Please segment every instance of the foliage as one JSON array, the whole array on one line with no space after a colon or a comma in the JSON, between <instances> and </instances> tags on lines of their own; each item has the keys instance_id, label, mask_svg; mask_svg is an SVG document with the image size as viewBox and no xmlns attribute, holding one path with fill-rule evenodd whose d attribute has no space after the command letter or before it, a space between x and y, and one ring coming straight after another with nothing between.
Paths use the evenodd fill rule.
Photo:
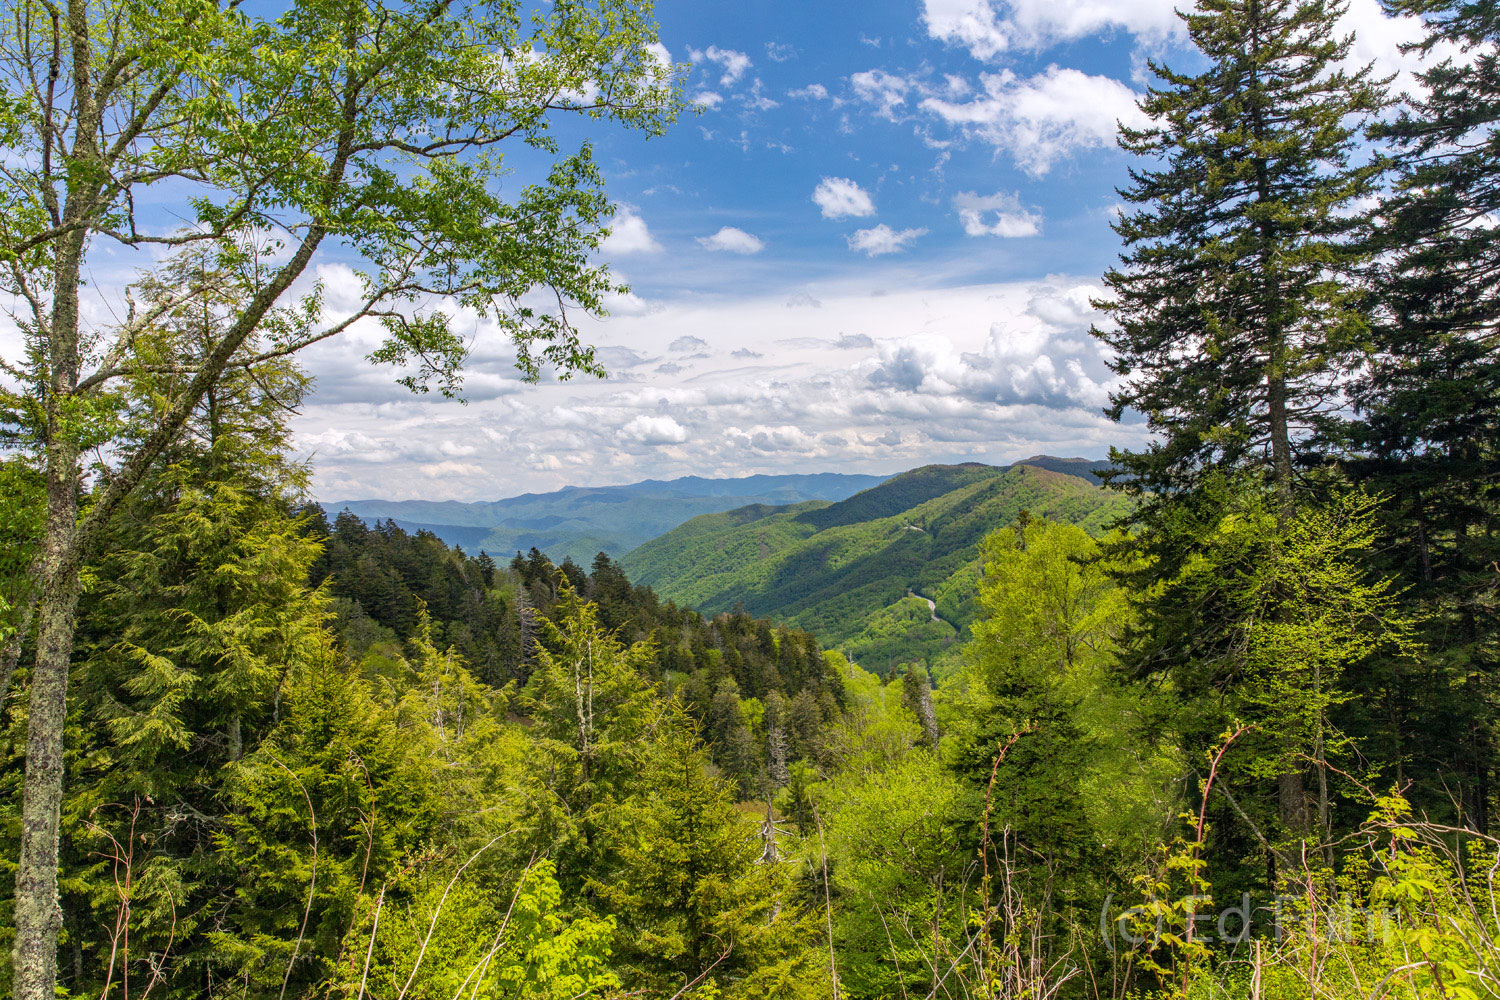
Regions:
<instances>
[{"instance_id":1,"label":"foliage","mask_svg":"<svg viewBox=\"0 0 1500 1000\"><path fill-rule=\"evenodd\" d=\"M881 514L873 519L852 521L841 513L823 529L808 520L816 511L758 510L753 517L729 514L698 518L634 551L621 562L624 568L671 598L710 611L741 604L753 614L772 614L810 630L881 671L909 661L932 662L972 623L972 605L949 594L949 579L970 580L980 541L991 531L1014 520L1024 510L1102 531L1128 511L1128 500L1080 478L1023 464L1006 469L967 466L930 467L900 476L826 510ZM910 589L929 598L942 591L948 598L940 612L949 625L898 632L891 620ZM887 506L920 500L892 516L883 513ZM932 490L949 489L929 499Z\"/></svg>"},{"instance_id":2,"label":"foliage","mask_svg":"<svg viewBox=\"0 0 1500 1000\"><path fill-rule=\"evenodd\" d=\"M1205 0L1180 16L1207 68L1190 75L1153 63L1157 84L1140 104L1151 125L1121 131L1121 147L1152 164L1136 168L1123 196L1133 207L1114 226L1128 248L1120 266L1105 275L1111 297L1100 303L1118 325L1094 331L1116 354L1111 366L1126 379L1110 399L1116 421L1129 409L1146 415L1158 439L1145 450L1113 455L1133 491L1152 491L1154 500L1192 486L1206 470L1252 466L1266 469L1290 498L1297 452L1316 414L1336 405L1330 388L1367 329L1361 288L1343 281L1371 252L1357 237L1360 200L1375 195L1382 166L1378 159L1357 160L1360 123L1389 103L1370 67L1344 68L1352 41L1338 33L1339 5L1325 0Z\"/></svg>"}]
</instances>

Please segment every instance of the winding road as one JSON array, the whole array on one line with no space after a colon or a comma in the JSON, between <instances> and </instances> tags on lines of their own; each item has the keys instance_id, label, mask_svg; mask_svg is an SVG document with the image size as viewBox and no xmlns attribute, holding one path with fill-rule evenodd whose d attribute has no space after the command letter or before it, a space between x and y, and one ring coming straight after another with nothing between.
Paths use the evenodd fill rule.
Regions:
<instances>
[{"instance_id":1,"label":"winding road","mask_svg":"<svg viewBox=\"0 0 1500 1000\"><path fill-rule=\"evenodd\" d=\"M926 602L929 608L932 621L936 622L945 621L936 614L936 605L935 601L908 588L908 596L918 598Z\"/></svg>"}]
</instances>

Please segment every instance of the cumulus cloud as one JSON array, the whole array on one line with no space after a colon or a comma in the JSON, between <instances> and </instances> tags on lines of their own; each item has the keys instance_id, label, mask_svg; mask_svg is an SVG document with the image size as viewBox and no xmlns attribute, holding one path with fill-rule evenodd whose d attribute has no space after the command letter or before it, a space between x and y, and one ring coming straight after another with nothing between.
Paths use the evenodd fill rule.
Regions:
<instances>
[{"instance_id":1,"label":"cumulus cloud","mask_svg":"<svg viewBox=\"0 0 1500 1000\"><path fill-rule=\"evenodd\" d=\"M759 253L765 246L764 242L754 235L735 227L725 226L710 236L697 238L697 243L709 250L748 255Z\"/></svg>"},{"instance_id":2,"label":"cumulus cloud","mask_svg":"<svg viewBox=\"0 0 1500 1000\"><path fill-rule=\"evenodd\" d=\"M609 315L624 316L634 316L643 315L650 311L651 307L644 299L632 292L608 292L603 299L604 307Z\"/></svg>"},{"instance_id":3,"label":"cumulus cloud","mask_svg":"<svg viewBox=\"0 0 1500 1000\"><path fill-rule=\"evenodd\" d=\"M687 439L687 431L671 416L657 416L641 414L628 421L621 429L622 435L627 439L646 445L680 444Z\"/></svg>"},{"instance_id":4,"label":"cumulus cloud","mask_svg":"<svg viewBox=\"0 0 1500 1000\"><path fill-rule=\"evenodd\" d=\"M724 70L719 83L724 86L731 86L741 78L752 65L752 61L746 53L711 45L705 50L689 49L690 58L695 62L708 62L717 64Z\"/></svg>"},{"instance_id":5,"label":"cumulus cloud","mask_svg":"<svg viewBox=\"0 0 1500 1000\"><path fill-rule=\"evenodd\" d=\"M1089 36L1119 31L1128 33L1141 47L1158 48L1164 43L1185 41L1186 29L1176 10L1187 6L1180 0L923 0L923 18L929 37L966 49L976 59L988 62L1014 49L1040 50ZM1377 0L1350 0L1337 30L1355 37L1346 63L1351 68L1374 63L1377 76L1397 75L1395 89L1411 91L1416 88L1415 73L1431 58L1441 59L1451 52L1436 52L1429 56L1402 48L1425 37L1420 18L1410 15L1389 16Z\"/></svg>"},{"instance_id":6,"label":"cumulus cloud","mask_svg":"<svg viewBox=\"0 0 1500 1000\"><path fill-rule=\"evenodd\" d=\"M1080 332L1100 323L1105 317L1093 308L1092 301L1105 296L1108 292L1102 285L1086 284L1075 284L1060 288L1050 285L1039 288L1032 296L1027 307L1027 312L1055 330Z\"/></svg>"},{"instance_id":7,"label":"cumulus cloud","mask_svg":"<svg viewBox=\"0 0 1500 1000\"><path fill-rule=\"evenodd\" d=\"M610 256L659 253L664 248L652 235L644 219L630 206L621 206L609 223L610 234L602 243L601 250Z\"/></svg>"},{"instance_id":8,"label":"cumulus cloud","mask_svg":"<svg viewBox=\"0 0 1500 1000\"><path fill-rule=\"evenodd\" d=\"M764 111L773 109L780 106L779 103L764 94L762 81L756 77L749 92L737 95L735 99L751 111Z\"/></svg>"},{"instance_id":9,"label":"cumulus cloud","mask_svg":"<svg viewBox=\"0 0 1500 1000\"><path fill-rule=\"evenodd\" d=\"M930 37L966 48L975 58L985 60L993 58L1006 51L1010 45L1009 33L995 6L987 0L924 0L923 19Z\"/></svg>"},{"instance_id":10,"label":"cumulus cloud","mask_svg":"<svg viewBox=\"0 0 1500 1000\"><path fill-rule=\"evenodd\" d=\"M907 244L928 233L926 228L913 228L896 231L886 224L882 223L873 228L858 230L846 239L851 250L862 252L871 257L898 252L904 249Z\"/></svg>"},{"instance_id":11,"label":"cumulus cloud","mask_svg":"<svg viewBox=\"0 0 1500 1000\"><path fill-rule=\"evenodd\" d=\"M1393 92L1419 94L1423 89L1416 76L1423 68L1451 57L1461 62L1473 57L1473 53L1461 53L1448 45L1437 46L1431 52L1403 51L1404 47L1421 42L1427 34L1420 18L1412 15L1388 16L1378 0L1350 0L1340 24L1341 31L1355 35L1345 65L1352 70L1373 63L1377 76L1394 75Z\"/></svg>"},{"instance_id":12,"label":"cumulus cloud","mask_svg":"<svg viewBox=\"0 0 1500 1000\"><path fill-rule=\"evenodd\" d=\"M1039 452L1100 455L1112 444L1137 445L1148 432L1139 424L1112 424L1099 411L1113 378L1088 330L1097 281L1057 276L1042 280L979 286L905 286L887 281L883 295L872 295L867 279L805 284L798 289L822 301L822 309L787 309L788 290L732 300L693 299L662 302L649 316L580 320L582 337L597 346L612 378L537 385L479 398L468 408L403 393L381 396L350 391L329 402L319 389L297 421L299 452L314 454L317 495L331 500L352 496L490 499L522 492L687 475L736 476L757 472L890 471L937 461L1009 461ZM329 346L323 360L308 358L321 387L331 368L358 371L370 346ZM498 330L484 362L486 371L505 362ZM706 330L713 330L714 357L699 358Z\"/></svg>"},{"instance_id":13,"label":"cumulus cloud","mask_svg":"<svg viewBox=\"0 0 1500 1000\"><path fill-rule=\"evenodd\" d=\"M725 439L745 449L763 454L786 452L806 454L813 450L817 441L799 427L792 425L773 426L758 425L747 428L731 427L725 429Z\"/></svg>"},{"instance_id":14,"label":"cumulus cloud","mask_svg":"<svg viewBox=\"0 0 1500 1000\"><path fill-rule=\"evenodd\" d=\"M962 354L947 338L926 334L893 341L882 346L879 364L869 376L872 385L906 392L1004 406L1027 405L1053 409L1101 410L1108 402L1109 385L1087 373L1081 357L1056 359L1050 352L1034 353L1017 350L1016 338L997 324L984 351Z\"/></svg>"},{"instance_id":15,"label":"cumulus cloud","mask_svg":"<svg viewBox=\"0 0 1500 1000\"><path fill-rule=\"evenodd\" d=\"M304 449L324 456L353 456L379 454L383 455L385 451L383 444L366 434L356 431L351 432L340 429L329 429L318 433L305 436L299 442Z\"/></svg>"},{"instance_id":16,"label":"cumulus cloud","mask_svg":"<svg viewBox=\"0 0 1500 1000\"><path fill-rule=\"evenodd\" d=\"M930 96L920 106L970 135L1009 153L1018 165L1034 176L1045 175L1057 160L1081 151L1114 146L1119 121L1138 126L1145 123L1135 92L1120 81L1054 65L1034 76L1023 78L1008 70L981 76L983 93L968 102Z\"/></svg>"},{"instance_id":17,"label":"cumulus cloud","mask_svg":"<svg viewBox=\"0 0 1500 1000\"><path fill-rule=\"evenodd\" d=\"M953 199L953 206L967 235L974 236L992 235L1008 238L1034 236L1040 232L1042 217L1040 212L1027 209L1022 205L1018 194L1001 192L983 197L976 192L962 192Z\"/></svg>"},{"instance_id":18,"label":"cumulus cloud","mask_svg":"<svg viewBox=\"0 0 1500 1000\"><path fill-rule=\"evenodd\" d=\"M965 0L925 0L923 19L930 37L965 48L977 59L990 60L1014 47L1037 49L1116 29L1127 31L1138 38L1156 40L1185 36L1184 28L1174 9L1182 0Z\"/></svg>"},{"instance_id":19,"label":"cumulus cloud","mask_svg":"<svg viewBox=\"0 0 1500 1000\"><path fill-rule=\"evenodd\" d=\"M813 83L804 87L788 91L788 96L794 98L817 100L826 100L829 96L829 92L825 86L819 83Z\"/></svg>"},{"instance_id":20,"label":"cumulus cloud","mask_svg":"<svg viewBox=\"0 0 1500 1000\"><path fill-rule=\"evenodd\" d=\"M717 108L722 103L724 99L722 95L714 91L708 90L704 90L696 94L692 99L693 103L709 110Z\"/></svg>"},{"instance_id":21,"label":"cumulus cloud","mask_svg":"<svg viewBox=\"0 0 1500 1000\"><path fill-rule=\"evenodd\" d=\"M829 219L838 219L848 217L862 217L874 214L875 207L870 195L854 181L846 178L824 177L814 190L812 200L820 207L822 216Z\"/></svg>"}]
</instances>

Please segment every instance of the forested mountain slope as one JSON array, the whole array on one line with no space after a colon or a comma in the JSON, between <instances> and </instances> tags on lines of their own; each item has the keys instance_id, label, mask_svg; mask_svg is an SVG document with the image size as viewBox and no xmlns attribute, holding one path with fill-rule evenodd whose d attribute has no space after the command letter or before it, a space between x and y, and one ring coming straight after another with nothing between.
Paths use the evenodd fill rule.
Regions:
<instances>
[{"instance_id":1,"label":"forested mountain slope","mask_svg":"<svg viewBox=\"0 0 1500 1000\"><path fill-rule=\"evenodd\" d=\"M607 555L597 554L588 570L567 558L556 564L536 550L503 563L450 548L428 531L409 533L390 520L371 527L347 511L329 523L313 507L305 531L322 546L309 578L332 596L336 622L348 649L357 657L383 646L396 650L426 629L433 644L459 653L479 679L497 688L513 681L524 686L535 663L535 646L541 639L541 619L560 622L568 590L597 605L599 621L624 643L648 642L653 650L644 672L656 682L670 677L702 711L725 678L745 697L763 698L775 691L792 700L804 691L823 699L825 712L833 714L842 695L837 676L825 676L818 640L804 631L741 613L721 613L711 618L659 598L649 587L633 584Z\"/></svg>"},{"instance_id":2,"label":"forested mountain slope","mask_svg":"<svg viewBox=\"0 0 1500 1000\"><path fill-rule=\"evenodd\" d=\"M1102 531L1128 509L1124 497L1078 477L1023 464L1005 468L978 465L930 466L908 472L836 504L805 504L782 508L752 507L697 518L631 552L621 564L632 577L670 599L711 613L742 605L749 613L770 616L810 629L871 669L884 671L906 661L932 662L973 620L971 598L978 575L978 544L987 533L1014 522L1021 514L1077 524L1094 534ZM925 598L936 603L936 619Z\"/></svg>"},{"instance_id":3,"label":"forested mountain slope","mask_svg":"<svg viewBox=\"0 0 1500 1000\"><path fill-rule=\"evenodd\" d=\"M758 475L724 480L692 476L669 481L649 480L626 485L601 487L569 487L546 494L527 494L489 502L344 500L323 504L330 518L347 509L370 524L390 519L409 532L426 530L450 544L507 557L536 548L558 562L568 558L585 565L600 551L616 557L695 516L753 504L784 505L813 500L839 501L882 482L881 476L823 473L803 475Z\"/></svg>"}]
</instances>

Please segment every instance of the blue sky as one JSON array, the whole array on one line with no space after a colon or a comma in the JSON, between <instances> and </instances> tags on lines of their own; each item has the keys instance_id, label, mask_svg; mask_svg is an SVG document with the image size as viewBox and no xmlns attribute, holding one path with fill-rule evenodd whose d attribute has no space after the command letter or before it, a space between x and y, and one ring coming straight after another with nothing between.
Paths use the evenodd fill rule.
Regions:
<instances>
[{"instance_id":1,"label":"blue sky","mask_svg":"<svg viewBox=\"0 0 1500 1000\"><path fill-rule=\"evenodd\" d=\"M1101 458L1111 444L1138 445L1145 439L1140 421L1112 424L1101 415L1113 377L1087 328L1098 319L1088 303L1120 247L1109 226L1127 161L1114 147L1115 121L1132 117L1149 55L1192 67L1170 0L900 0L839 4L751 0L730 4L668 0L657 7L662 43L673 61L690 64L687 93L700 107L658 140L609 132L564 131L565 141L591 137L620 210L604 256L633 286L607 320L581 323L612 372L609 380L522 387L509 371L506 351L478 334L467 406L407 395L360 361L376 334L355 334L308 357L319 388L297 424L299 446L315 460L317 493L326 500L375 496L485 499L544 489L678 476L831 471L889 473L935 461L1006 462L1040 452ZM1373 0L1352 0L1346 26L1359 34L1354 58L1410 72L1398 44L1418 36L1415 23L1386 18ZM337 299L338 265L325 263L322 274Z\"/></svg>"}]
</instances>

